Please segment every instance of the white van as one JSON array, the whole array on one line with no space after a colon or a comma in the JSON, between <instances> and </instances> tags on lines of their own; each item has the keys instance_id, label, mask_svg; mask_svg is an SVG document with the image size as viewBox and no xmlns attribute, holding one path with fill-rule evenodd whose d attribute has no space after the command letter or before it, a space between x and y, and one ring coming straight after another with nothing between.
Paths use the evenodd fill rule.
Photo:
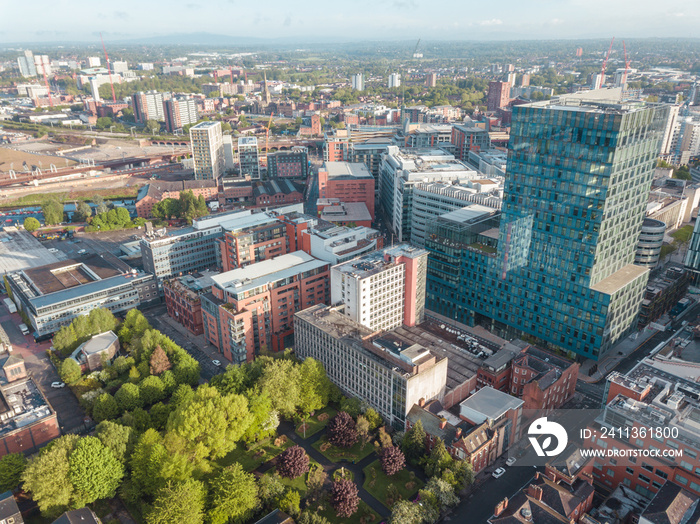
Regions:
<instances>
[{"instance_id":1,"label":"white van","mask_svg":"<svg viewBox=\"0 0 700 524\"><path fill-rule=\"evenodd\" d=\"M28 335L30 332L26 324L22 323L20 325L19 323L19 328L23 335Z\"/></svg>"}]
</instances>

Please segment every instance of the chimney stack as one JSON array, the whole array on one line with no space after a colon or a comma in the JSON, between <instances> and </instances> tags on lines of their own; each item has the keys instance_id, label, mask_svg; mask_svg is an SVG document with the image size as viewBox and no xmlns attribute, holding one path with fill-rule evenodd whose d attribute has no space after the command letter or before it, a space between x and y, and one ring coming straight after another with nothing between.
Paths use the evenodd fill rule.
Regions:
<instances>
[{"instance_id":1,"label":"chimney stack","mask_svg":"<svg viewBox=\"0 0 700 524\"><path fill-rule=\"evenodd\" d=\"M494 515L497 516L501 515L507 508L508 506L508 499L507 497L502 500L502 501L498 503L494 510Z\"/></svg>"},{"instance_id":2,"label":"chimney stack","mask_svg":"<svg viewBox=\"0 0 700 524\"><path fill-rule=\"evenodd\" d=\"M533 498L539 501L543 500L542 499L543 491L541 487L533 484L530 484L527 489L527 494Z\"/></svg>"},{"instance_id":3,"label":"chimney stack","mask_svg":"<svg viewBox=\"0 0 700 524\"><path fill-rule=\"evenodd\" d=\"M425 398L420 398L418 403L419 405L419 407L424 408L425 406Z\"/></svg>"},{"instance_id":4,"label":"chimney stack","mask_svg":"<svg viewBox=\"0 0 700 524\"><path fill-rule=\"evenodd\" d=\"M461 427L457 427L456 430L456 438L459 439L461 437L462 433L462 429Z\"/></svg>"},{"instance_id":5,"label":"chimney stack","mask_svg":"<svg viewBox=\"0 0 700 524\"><path fill-rule=\"evenodd\" d=\"M443 418L441 418L439 426L440 429L444 429L445 428L447 423L447 419Z\"/></svg>"}]
</instances>

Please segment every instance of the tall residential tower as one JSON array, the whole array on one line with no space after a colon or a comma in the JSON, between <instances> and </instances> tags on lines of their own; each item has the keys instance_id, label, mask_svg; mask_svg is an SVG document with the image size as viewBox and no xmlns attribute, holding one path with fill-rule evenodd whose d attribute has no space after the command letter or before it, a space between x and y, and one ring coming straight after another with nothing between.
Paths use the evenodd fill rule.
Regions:
<instances>
[{"instance_id":1,"label":"tall residential tower","mask_svg":"<svg viewBox=\"0 0 700 524\"><path fill-rule=\"evenodd\" d=\"M488 223L460 221L460 215L436 218L426 231L426 246L430 251L427 308L465 324L484 324L505 335L526 333L551 346L597 360L634 327L648 276L648 269L634 265L635 251L645 213L648 195L668 111L667 106L613 102L601 98L594 102L575 95L553 100L514 107L502 211L497 241L486 233L494 227L492 218Z\"/></svg>"},{"instance_id":2,"label":"tall residential tower","mask_svg":"<svg viewBox=\"0 0 700 524\"><path fill-rule=\"evenodd\" d=\"M195 180L208 180L212 179L217 180L224 175L224 159L223 136L220 122L209 121L202 122L190 128L190 134L192 154L194 162Z\"/></svg>"}]
</instances>

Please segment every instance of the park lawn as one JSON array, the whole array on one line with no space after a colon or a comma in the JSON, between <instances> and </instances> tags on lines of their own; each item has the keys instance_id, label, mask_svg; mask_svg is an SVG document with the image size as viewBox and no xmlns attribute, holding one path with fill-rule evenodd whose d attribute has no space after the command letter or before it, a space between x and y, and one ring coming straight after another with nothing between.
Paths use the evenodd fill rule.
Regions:
<instances>
[{"instance_id":1,"label":"park lawn","mask_svg":"<svg viewBox=\"0 0 700 524\"><path fill-rule=\"evenodd\" d=\"M378 459L364 468L365 479L363 487L379 501L390 509L391 505L387 503L387 490L390 484L394 484L397 488L401 496L404 500L408 500L420 490L425 485L418 477L411 478L410 473L406 468L392 477L385 476ZM372 470L376 471L376 476L373 477ZM409 483L413 483L413 486L408 486Z\"/></svg>"},{"instance_id":2,"label":"park lawn","mask_svg":"<svg viewBox=\"0 0 700 524\"><path fill-rule=\"evenodd\" d=\"M337 524L365 524L378 523L382 520L380 515L370 508L365 502L361 500L355 513L351 516L347 518L340 518L336 516L336 511L327 503L323 503L324 510L319 512L320 515L324 517L330 522ZM362 521L362 516L368 516L371 515L371 519L366 518Z\"/></svg>"},{"instance_id":3,"label":"park lawn","mask_svg":"<svg viewBox=\"0 0 700 524\"><path fill-rule=\"evenodd\" d=\"M243 444L239 443L236 448L217 461L222 467L226 467L236 462L240 463L245 470L249 472L253 471L266 462L275 457L294 444L291 440L287 439L284 443L279 446L274 446L274 439L265 439L259 443L257 443L248 451Z\"/></svg>"},{"instance_id":4,"label":"park lawn","mask_svg":"<svg viewBox=\"0 0 700 524\"><path fill-rule=\"evenodd\" d=\"M307 428L306 429L306 434L302 429L302 424L297 425L295 429L296 433L303 438L308 438L322 430L337 413L337 411L331 407L327 407L322 410L318 411L313 417L309 417L306 421ZM318 421L318 416L326 413L327 416L324 421Z\"/></svg>"},{"instance_id":5,"label":"park lawn","mask_svg":"<svg viewBox=\"0 0 700 524\"><path fill-rule=\"evenodd\" d=\"M352 462L358 462L368 456L375 451L375 447L371 442L363 447L359 440L355 445L347 449L334 446L329 444L325 435L311 445L320 452L327 458L333 462L347 461ZM320 448L325 445L329 446L325 451Z\"/></svg>"},{"instance_id":6,"label":"park lawn","mask_svg":"<svg viewBox=\"0 0 700 524\"><path fill-rule=\"evenodd\" d=\"M305 498L308 489L306 484L308 477L308 472L302 475L301 475L295 479L292 479L280 477L281 483L285 486L293 489L299 492L302 499ZM311 469L316 466L321 466L315 461L310 458L309 464L309 468ZM275 470L271 470L265 474L268 475L272 475Z\"/></svg>"}]
</instances>

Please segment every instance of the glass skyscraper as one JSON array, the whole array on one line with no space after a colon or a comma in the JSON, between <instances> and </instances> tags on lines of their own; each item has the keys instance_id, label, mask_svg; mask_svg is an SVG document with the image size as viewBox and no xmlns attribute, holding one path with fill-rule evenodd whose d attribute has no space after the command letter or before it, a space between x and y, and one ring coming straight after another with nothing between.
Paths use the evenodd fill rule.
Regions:
<instances>
[{"instance_id":1,"label":"glass skyscraper","mask_svg":"<svg viewBox=\"0 0 700 524\"><path fill-rule=\"evenodd\" d=\"M514 107L502 212L498 225L487 229L484 222L461 222L459 213L444 215L429 224L425 243L430 252L427 296L429 309L468 325L482 324L506 336L531 336L536 342L596 360L634 327L648 276L648 269L633 265L635 253L668 109L664 106L630 102L587 100L579 95Z\"/></svg>"}]
</instances>

